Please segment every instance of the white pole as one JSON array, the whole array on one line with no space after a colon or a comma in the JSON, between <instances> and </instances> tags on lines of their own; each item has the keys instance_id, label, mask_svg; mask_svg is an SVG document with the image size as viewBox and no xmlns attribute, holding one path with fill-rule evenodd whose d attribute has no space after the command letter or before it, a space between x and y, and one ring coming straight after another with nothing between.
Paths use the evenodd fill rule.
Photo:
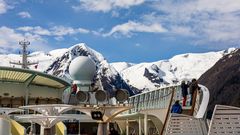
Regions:
<instances>
[{"instance_id":1,"label":"white pole","mask_svg":"<svg viewBox=\"0 0 240 135\"><path fill-rule=\"evenodd\" d=\"M40 135L44 135L44 130L46 129L42 126L41 125L40 134Z\"/></svg>"},{"instance_id":2,"label":"white pole","mask_svg":"<svg viewBox=\"0 0 240 135\"><path fill-rule=\"evenodd\" d=\"M138 125L139 123L139 135L141 135L141 117L139 115Z\"/></svg>"},{"instance_id":3,"label":"white pole","mask_svg":"<svg viewBox=\"0 0 240 135\"><path fill-rule=\"evenodd\" d=\"M126 123L126 135L129 135L129 122L127 118Z\"/></svg>"},{"instance_id":4,"label":"white pole","mask_svg":"<svg viewBox=\"0 0 240 135\"><path fill-rule=\"evenodd\" d=\"M147 113L145 113L144 116L144 135L147 135L148 131L147 130L147 121L148 123L147 118Z\"/></svg>"}]
</instances>

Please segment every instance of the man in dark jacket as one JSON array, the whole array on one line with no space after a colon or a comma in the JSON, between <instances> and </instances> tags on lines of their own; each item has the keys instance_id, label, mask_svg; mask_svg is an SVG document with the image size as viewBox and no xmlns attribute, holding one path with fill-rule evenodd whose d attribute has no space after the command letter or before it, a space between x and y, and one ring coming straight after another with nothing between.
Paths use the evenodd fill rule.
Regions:
<instances>
[{"instance_id":1,"label":"man in dark jacket","mask_svg":"<svg viewBox=\"0 0 240 135\"><path fill-rule=\"evenodd\" d=\"M183 102L183 106L186 106L186 102L188 93L188 88L189 86L184 82L186 81L182 81L181 86L182 92Z\"/></svg>"},{"instance_id":2,"label":"man in dark jacket","mask_svg":"<svg viewBox=\"0 0 240 135\"><path fill-rule=\"evenodd\" d=\"M192 105L193 99L197 90L200 90L200 86L199 88L198 83L196 79L192 79L192 81L190 85L190 94L191 94L190 107Z\"/></svg>"},{"instance_id":3,"label":"man in dark jacket","mask_svg":"<svg viewBox=\"0 0 240 135\"><path fill-rule=\"evenodd\" d=\"M179 105L179 101L178 99L172 107L171 112L172 113L176 113L181 114L182 112L182 108L180 104Z\"/></svg>"}]
</instances>

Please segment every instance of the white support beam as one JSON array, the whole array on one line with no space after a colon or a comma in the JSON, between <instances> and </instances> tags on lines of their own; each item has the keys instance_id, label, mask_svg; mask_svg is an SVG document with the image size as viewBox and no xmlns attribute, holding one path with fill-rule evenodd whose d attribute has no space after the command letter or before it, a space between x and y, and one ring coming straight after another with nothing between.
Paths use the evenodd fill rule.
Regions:
<instances>
[{"instance_id":1,"label":"white support beam","mask_svg":"<svg viewBox=\"0 0 240 135\"><path fill-rule=\"evenodd\" d=\"M126 123L126 135L129 135L129 122L127 118Z\"/></svg>"}]
</instances>

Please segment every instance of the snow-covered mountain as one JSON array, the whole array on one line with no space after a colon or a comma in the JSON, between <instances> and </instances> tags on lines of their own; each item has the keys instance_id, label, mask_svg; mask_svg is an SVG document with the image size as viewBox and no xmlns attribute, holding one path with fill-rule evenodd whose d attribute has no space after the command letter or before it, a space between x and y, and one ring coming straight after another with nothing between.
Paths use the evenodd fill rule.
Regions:
<instances>
[{"instance_id":1,"label":"snow-covered mountain","mask_svg":"<svg viewBox=\"0 0 240 135\"><path fill-rule=\"evenodd\" d=\"M121 62L117 62L109 64L114 67L119 73L124 70L136 64L133 63Z\"/></svg>"},{"instance_id":2,"label":"snow-covered mountain","mask_svg":"<svg viewBox=\"0 0 240 135\"><path fill-rule=\"evenodd\" d=\"M29 61L34 62L38 61L39 62L38 66L34 65L31 66L30 69L41 71L61 77L67 80L71 81L68 69L69 65L73 59L79 56L87 56L91 58L97 65L97 69L96 76L94 80L95 82L100 76L105 90L106 89L111 93L113 93L112 90L116 88L124 88L129 90L131 94L136 93L140 90L152 90L164 85L178 82L184 79L189 80L193 78L198 78L206 71L210 68L222 57L235 49L231 48L225 51L202 53L193 53L183 54L177 55L168 60L161 60L156 62L133 64L134 63L119 62L110 64L100 53L90 48L84 43L80 43L69 48L53 50L47 53L43 52L34 52L30 54ZM13 66L8 61L12 61L16 62L21 61L20 55L16 54L12 54L4 55L0 55L1 60L0 62L0 66Z\"/></svg>"},{"instance_id":3,"label":"snow-covered mountain","mask_svg":"<svg viewBox=\"0 0 240 135\"><path fill-rule=\"evenodd\" d=\"M77 57L80 56L86 56L92 59L96 64L97 68L96 75L93 81L96 82L100 77L103 86L105 90L109 91L113 96L113 90L115 89L122 88L127 89L130 93L131 95L137 92L132 90L131 90L129 86L122 78L119 74L107 61L100 53L86 46L87 45L83 43L72 46L68 49L63 55L55 59L52 63L45 71L47 73L55 75L63 78L67 80L71 80L69 73L69 66L72 60Z\"/></svg>"},{"instance_id":4,"label":"snow-covered mountain","mask_svg":"<svg viewBox=\"0 0 240 135\"><path fill-rule=\"evenodd\" d=\"M193 53L183 54L177 55L168 60L161 60L156 62L135 64L135 65L124 63L125 64L114 63L110 64L117 69L127 83L131 86L136 88L140 90L152 90L157 88L161 86L161 85L165 85L173 83L176 83L182 80L190 80L194 78L198 79L201 75L214 65L220 58L234 50L236 49L232 48L229 49L225 51L214 52L202 53ZM121 68L117 67L120 66Z\"/></svg>"}]
</instances>

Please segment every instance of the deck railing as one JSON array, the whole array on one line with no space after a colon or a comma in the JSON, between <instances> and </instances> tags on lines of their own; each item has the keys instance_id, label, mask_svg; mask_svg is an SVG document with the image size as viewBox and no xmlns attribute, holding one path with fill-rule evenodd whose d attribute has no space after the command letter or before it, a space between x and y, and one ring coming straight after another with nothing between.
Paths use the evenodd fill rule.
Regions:
<instances>
[{"instance_id":1,"label":"deck railing","mask_svg":"<svg viewBox=\"0 0 240 135\"><path fill-rule=\"evenodd\" d=\"M169 107L169 99L171 98L171 94L173 90L176 91L180 91L181 90L179 86L180 85L175 85L177 86L165 87L155 90L147 92L146 92L132 96L129 99L129 104L133 106L133 108L127 112L124 113L130 114L138 112L142 110L157 109L165 109ZM181 94L179 92L177 93ZM179 94L178 96L180 97Z\"/></svg>"},{"instance_id":2,"label":"deck railing","mask_svg":"<svg viewBox=\"0 0 240 135\"><path fill-rule=\"evenodd\" d=\"M172 101L173 103L177 100L181 101L180 102L181 105L182 103L182 94L180 85L173 85L175 86L164 87L159 89L146 92L135 95L130 97L128 103L134 107L130 110L124 113L125 114L130 114L138 112L143 110L156 109L166 109L169 107L169 103L173 89L174 91L174 96ZM194 115L197 115L202 99L202 92L198 92L197 95L194 110ZM190 93L187 97L187 105L189 105L191 96ZM206 87L200 87L204 89Z\"/></svg>"}]
</instances>

